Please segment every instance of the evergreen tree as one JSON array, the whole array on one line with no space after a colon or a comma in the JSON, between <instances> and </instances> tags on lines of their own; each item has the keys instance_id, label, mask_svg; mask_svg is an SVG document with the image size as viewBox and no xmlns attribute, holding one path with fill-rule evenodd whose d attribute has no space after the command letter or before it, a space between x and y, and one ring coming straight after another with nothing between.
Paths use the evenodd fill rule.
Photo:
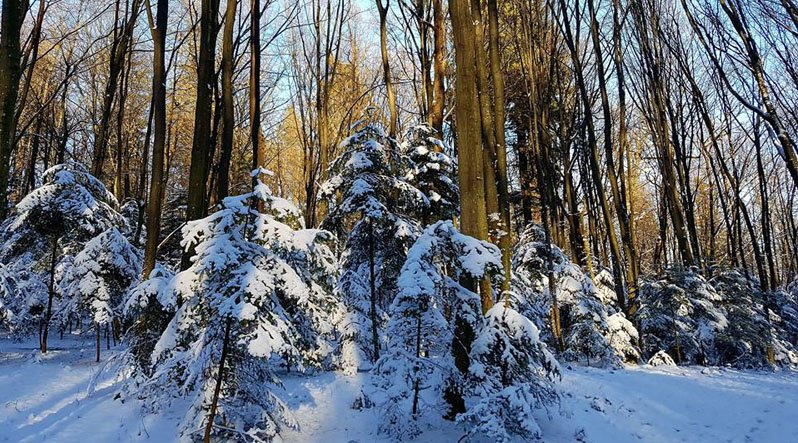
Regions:
<instances>
[{"instance_id":1,"label":"evergreen tree","mask_svg":"<svg viewBox=\"0 0 798 443\"><path fill-rule=\"evenodd\" d=\"M326 243L332 238L328 232L302 228L301 213L286 200L274 197L263 183L259 182L252 193L224 199L218 211L203 219L189 222L183 230L183 246L195 250L190 266L172 277L156 274L156 281L137 291L138 295L161 291L156 297L162 303L179 307L156 345L151 359L153 367L140 392L142 397L152 398L150 406L156 408L172 396L189 396L194 400L181 426L182 435L193 437L197 429L205 429L206 438L212 435L237 441L252 439L270 440L285 427L298 427L277 392L280 371L330 367L333 362L333 353L345 337L338 327L345 314L344 308L331 293L335 267L334 255Z\"/></svg>"},{"instance_id":2,"label":"evergreen tree","mask_svg":"<svg viewBox=\"0 0 798 443\"><path fill-rule=\"evenodd\" d=\"M50 323L55 313L68 313L68 310L55 310L61 301L60 282L64 274L68 272L75 255L79 253L89 241L108 229L115 228L123 232L127 229L124 217L117 212L118 202L99 180L89 174L85 167L77 163L69 163L55 166L44 172L41 186L23 198L0 227L0 263L4 264L15 274L24 290L18 291L19 298L7 304L14 307L17 317L18 332L28 333L34 330L37 323L40 334L41 351L46 352L48 334ZM55 318L56 322L64 322L66 317Z\"/></svg>"},{"instance_id":3,"label":"evergreen tree","mask_svg":"<svg viewBox=\"0 0 798 443\"><path fill-rule=\"evenodd\" d=\"M377 360L387 317L386 311L397 290L397 277L405 259L407 250L417 237L422 227L412 216L429 207L428 198L404 178L404 173L410 166L410 160L401 153L396 141L386 135L379 126L362 122L362 128L341 143L342 154L331 164L327 180L321 187L320 198L328 203L328 213L321 226L329 229L345 240L341 263L341 275L335 290L352 312L351 326L356 330L356 339L364 362Z\"/></svg>"},{"instance_id":4,"label":"evergreen tree","mask_svg":"<svg viewBox=\"0 0 798 443\"><path fill-rule=\"evenodd\" d=\"M477 397L477 403L468 412L458 417L459 421L466 423L469 437L486 436L496 442L525 441L541 438L542 434L534 413L555 405L559 402L559 395L553 383L560 378L559 365L540 338L538 329L530 320L509 306L497 304L488 312L471 350L470 381L472 395Z\"/></svg>"},{"instance_id":5,"label":"evergreen tree","mask_svg":"<svg viewBox=\"0 0 798 443\"><path fill-rule=\"evenodd\" d=\"M469 364L466 350L466 361L458 360L454 348L461 344L454 336L455 323L461 322L470 326L472 331L479 330L482 320L479 296L458 283L461 278L481 279L501 273L501 255L496 246L459 233L449 221L440 221L427 227L409 251L398 280L399 290L390 309L390 320L387 326L387 346L373 369L375 385L385 398L382 402L383 418L380 431L399 438L417 435L422 431L421 423L424 417L445 415L449 407L446 398L453 389L464 393Z\"/></svg>"},{"instance_id":6,"label":"evergreen tree","mask_svg":"<svg viewBox=\"0 0 798 443\"><path fill-rule=\"evenodd\" d=\"M729 323L725 312L717 306L722 300L721 295L699 274L694 269L668 269L666 273L660 280L645 282L641 287L639 301L640 307L635 316L641 327L644 352L645 356L651 356L662 350L666 351L677 364L714 364L718 361L715 345L717 334L727 328Z\"/></svg>"},{"instance_id":7,"label":"evergreen tree","mask_svg":"<svg viewBox=\"0 0 798 443\"><path fill-rule=\"evenodd\" d=\"M637 334L634 327L624 318L616 317L610 322L610 314L619 312L618 306L604 304L608 290L604 288L597 288L589 277L556 246L551 244L553 273L556 280L557 296L565 347L561 356L564 360L599 367L620 367L623 361L632 362L637 361L634 341ZM552 331L551 316L553 297L549 292L547 269L547 250L543 229L532 225L521 236L515 250L513 261L514 276L512 285L519 310L530 318L543 333L543 340L552 345L556 344ZM619 333L622 328L626 333Z\"/></svg>"},{"instance_id":8,"label":"evergreen tree","mask_svg":"<svg viewBox=\"0 0 798 443\"><path fill-rule=\"evenodd\" d=\"M457 183L457 165L456 160L452 158L449 147L441 140L435 136L435 130L427 124L415 126L408 131L405 141L402 145L402 150L411 162L411 166L406 175L407 181L421 191L427 198L430 206L422 208L422 213L417 215L417 219L422 221L426 225L441 220L451 220L459 214L459 189Z\"/></svg>"},{"instance_id":9,"label":"evergreen tree","mask_svg":"<svg viewBox=\"0 0 798 443\"><path fill-rule=\"evenodd\" d=\"M798 365L798 354L787 338L788 334L783 328L778 315L768 306L767 298L774 295L761 292L758 280L747 277L739 271L724 271L709 281L722 297L719 307L724 310L729 323L719 334L716 344L717 348L717 364L727 364L746 369L766 367L772 364L790 367Z\"/></svg>"},{"instance_id":10,"label":"evergreen tree","mask_svg":"<svg viewBox=\"0 0 798 443\"><path fill-rule=\"evenodd\" d=\"M81 317L89 317L95 325L96 341L96 360L100 359L100 327L113 323L121 314L123 298L129 287L140 275L141 259L137 251L131 246L126 237L115 228L110 228L88 242L84 248L71 261L60 283L61 300L57 309L57 317L66 318L75 315Z\"/></svg>"}]
</instances>

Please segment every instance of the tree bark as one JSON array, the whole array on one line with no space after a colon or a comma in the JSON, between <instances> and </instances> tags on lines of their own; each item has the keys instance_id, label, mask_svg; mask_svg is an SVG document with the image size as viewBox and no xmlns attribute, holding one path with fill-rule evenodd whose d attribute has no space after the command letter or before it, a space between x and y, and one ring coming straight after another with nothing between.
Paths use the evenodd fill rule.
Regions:
<instances>
[{"instance_id":1,"label":"tree bark","mask_svg":"<svg viewBox=\"0 0 798 443\"><path fill-rule=\"evenodd\" d=\"M189 173L188 192L186 215L187 221L201 219L207 215L207 182L210 169L211 135L213 92L213 85L215 81L215 54L217 31L217 19L219 7L219 0L202 0L202 10L200 20L200 40L197 70L197 88L194 121L194 130ZM190 253L184 251L181 268L186 269L189 265Z\"/></svg>"},{"instance_id":2,"label":"tree bark","mask_svg":"<svg viewBox=\"0 0 798 443\"><path fill-rule=\"evenodd\" d=\"M481 121L476 78L476 47L474 26L470 9L469 0L449 0L452 22L455 53L456 79L455 91L455 110L458 156L458 171L461 195L461 229L463 233L481 240L487 240L488 230L485 194L485 185L481 131ZM487 311L493 304L492 294L489 287L481 291L483 313ZM471 289L476 289L478 285L474 282L470 282Z\"/></svg>"}]
</instances>

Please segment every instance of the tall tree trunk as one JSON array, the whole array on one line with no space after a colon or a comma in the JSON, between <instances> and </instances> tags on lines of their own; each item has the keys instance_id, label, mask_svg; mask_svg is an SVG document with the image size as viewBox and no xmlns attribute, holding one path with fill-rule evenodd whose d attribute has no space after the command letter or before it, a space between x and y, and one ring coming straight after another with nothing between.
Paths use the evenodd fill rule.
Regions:
<instances>
[{"instance_id":1,"label":"tall tree trunk","mask_svg":"<svg viewBox=\"0 0 798 443\"><path fill-rule=\"evenodd\" d=\"M260 90L261 55L260 32L260 0L252 0L250 48L252 60L250 74L250 107L251 141L253 153L253 170L265 166L264 152L260 146L261 95Z\"/></svg>"},{"instance_id":2,"label":"tall tree trunk","mask_svg":"<svg viewBox=\"0 0 798 443\"><path fill-rule=\"evenodd\" d=\"M222 128L221 149L218 173L217 199L220 201L229 195L229 172L233 146L234 124L233 75L233 33L237 4L237 0L227 0L223 34L222 55Z\"/></svg>"},{"instance_id":3,"label":"tall tree trunk","mask_svg":"<svg viewBox=\"0 0 798 443\"><path fill-rule=\"evenodd\" d=\"M147 206L147 215L146 219L147 235L143 268L143 274L144 278L148 277L155 265L159 240L162 209L162 202L164 194L164 163L167 127L166 116L166 81L165 58L165 40L168 21L168 0L158 0L156 22L151 28L154 50L152 88L153 92L152 105L152 114L154 122L153 136L152 168Z\"/></svg>"},{"instance_id":4,"label":"tall tree trunk","mask_svg":"<svg viewBox=\"0 0 798 443\"><path fill-rule=\"evenodd\" d=\"M563 18L565 41L570 51L582 104L586 126L589 152L588 159L591 177L601 208L607 232L607 239L609 243L616 296L618 303L622 310L626 311L626 301L623 282L621 275L622 261L621 249L615 232L611 209L603 187L600 165L600 157L598 152L596 136L590 97L584 80L582 63L576 47L568 12L568 7L565 0L559 0Z\"/></svg>"},{"instance_id":5,"label":"tall tree trunk","mask_svg":"<svg viewBox=\"0 0 798 443\"><path fill-rule=\"evenodd\" d=\"M31 143L31 149L25 186L22 193L26 195L35 188L36 182L36 164L39 153L39 147L41 143L42 119L38 118L34 130L33 139Z\"/></svg>"},{"instance_id":6,"label":"tall tree trunk","mask_svg":"<svg viewBox=\"0 0 798 443\"><path fill-rule=\"evenodd\" d=\"M433 56L434 71L433 86L433 99L430 113L432 126L437 132L439 137L443 138L443 125L445 106L445 82L446 60L446 24L444 11L443 0L432 0L433 12L434 49Z\"/></svg>"},{"instance_id":7,"label":"tall tree trunk","mask_svg":"<svg viewBox=\"0 0 798 443\"><path fill-rule=\"evenodd\" d=\"M505 274L505 279L502 285L502 291L509 291L511 278L512 232L509 196L509 188L507 168L505 130L505 90L501 61L499 39L498 7L497 0L488 0L489 44L491 75L493 82L494 98L493 107L496 154L496 184L498 188L498 204L501 214L501 222L499 228L503 233L499 238L499 246L502 252L502 258Z\"/></svg>"},{"instance_id":8,"label":"tall tree trunk","mask_svg":"<svg viewBox=\"0 0 798 443\"><path fill-rule=\"evenodd\" d=\"M624 166L624 155L628 151L629 143L626 117L627 113L626 102L626 88L623 51L621 11L621 5L620 0L613 0L613 56L615 65L618 95L618 141L619 145L618 168L620 172L618 182L620 195L612 197L617 199L616 208L626 260L626 276L628 313L633 314L636 307L636 300L638 288L639 269L640 265L636 243L636 237L632 204L632 193L629 189L623 174ZM632 180L630 168L628 178ZM631 168L631 159L628 159L629 164Z\"/></svg>"},{"instance_id":9,"label":"tall tree trunk","mask_svg":"<svg viewBox=\"0 0 798 443\"><path fill-rule=\"evenodd\" d=\"M15 133L13 125L18 94L18 87L21 74L20 30L28 7L28 0L2 0L2 16L0 20L2 31L0 35L0 220L5 219L8 209L8 187L10 174L11 156L14 147Z\"/></svg>"},{"instance_id":10,"label":"tall tree trunk","mask_svg":"<svg viewBox=\"0 0 798 443\"><path fill-rule=\"evenodd\" d=\"M769 290L775 291L778 286L773 250L772 229L770 214L769 200L767 185L762 156L762 146L760 130L757 117L754 126L754 139L756 152L757 172L759 184L761 221L761 226L763 238L765 256L767 261L769 280L768 279Z\"/></svg>"},{"instance_id":11,"label":"tall tree trunk","mask_svg":"<svg viewBox=\"0 0 798 443\"><path fill-rule=\"evenodd\" d=\"M117 111L116 126L115 168L114 180L113 185L114 194L118 201L122 202L126 196L123 182L126 173L125 168L125 157L123 138L124 119L126 102L127 98L130 74L132 66L130 58L131 51L127 51L122 68L123 72L120 79L119 96Z\"/></svg>"},{"instance_id":12,"label":"tall tree trunk","mask_svg":"<svg viewBox=\"0 0 798 443\"><path fill-rule=\"evenodd\" d=\"M124 63L132 38L141 5L141 0L133 0L129 14L122 18L121 29L115 29L114 40L112 44L109 65L109 77L105 87L102 107L100 111L100 122L95 135L92 165L92 174L100 179L107 154L110 131L110 120L118 86ZM116 7L116 14L118 18L121 1L117 0ZM118 19L114 26L118 26Z\"/></svg>"},{"instance_id":13,"label":"tall tree trunk","mask_svg":"<svg viewBox=\"0 0 798 443\"><path fill-rule=\"evenodd\" d=\"M685 218L680 196L679 196L674 168L675 160L671 149L665 97L666 92L661 65L662 57L658 47L660 41L658 23L650 24L648 13L656 18L656 12L647 7L642 6L642 0L636 0L631 7L633 19L637 28L638 42L643 61L644 79L648 88L653 116L651 120L651 128L654 143L658 150L658 161L663 178L663 191L667 200L667 206L683 265L690 266L697 264L688 237Z\"/></svg>"},{"instance_id":14,"label":"tall tree trunk","mask_svg":"<svg viewBox=\"0 0 798 443\"><path fill-rule=\"evenodd\" d=\"M464 234L483 240L487 240L488 230L485 194L481 122L476 76L476 51L475 32L471 14L469 0L449 0L452 22L455 53L456 79L455 91L455 110L458 156L458 171L461 196L461 229ZM483 311L487 311L493 303L490 287L481 293ZM477 288L476 282L471 282L472 290Z\"/></svg>"},{"instance_id":15,"label":"tall tree trunk","mask_svg":"<svg viewBox=\"0 0 798 443\"><path fill-rule=\"evenodd\" d=\"M37 63L42 33L42 26L46 11L48 8L48 0L40 0L38 10L31 33L28 48L29 48L23 56L23 59L20 68L26 70L25 80L20 94L18 100L17 109L15 114L11 133L16 134L20 117L25 107L32 82L35 67Z\"/></svg>"},{"instance_id":16,"label":"tall tree trunk","mask_svg":"<svg viewBox=\"0 0 798 443\"><path fill-rule=\"evenodd\" d=\"M393 88L387 47L388 43L387 28L387 16L390 4L390 0L385 0L384 5L382 0L376 0L376 4L378 9L380 22L379 28L380 34L380 49L382 61L383 80L385 85L390 117L388 134L391 138L397 138L398 115L395 92Z\"/></svg>"},{"instance_id":17,"label":"tall tree trunk","mask_svg":"<svg viewBox=\"0 0 798 443\"><path fill-rule=\"evenodd\" d=\"M194 119L194 129L189 174L186 219L190 221L202 218L207 214L207 182L210 170L211 135L213 92L213 85L215 81L215 54L217 31L217 22L219 6L219 0L202 0L202 9L200 19L200 39L197 75L196 101ZM185 252L182 259L181 268L186 269L189 265L190 252Z\"/></svg>"},{"instance_id":18,"label":"tall tree trunk","mask_svg":"<svg viewBox=\"0 0 798 443\"><path fill-rule=\"evenodd\" d=\"M478 93L476 79L476 49L475 34L469 0L449 0L454 43L456 75L455 96L455 118L458 155L458 171L461 194L461 229L463 233L481 240L487 240L488 230L486 207L484 169ZM456 366L461 373L467 373L470 362L468 356L475 334L470 324L459 316L453 320L455 324L452 342L453 355ZM464 395L451 383L444 396L451 407L449 416L453 418L456 414L465 411ZM473 290L480 290L483 313L487 311L493 304L491 288L487 284L480 285L475 281L462 281L463 284Z\"/></svg>"}]
</instances>

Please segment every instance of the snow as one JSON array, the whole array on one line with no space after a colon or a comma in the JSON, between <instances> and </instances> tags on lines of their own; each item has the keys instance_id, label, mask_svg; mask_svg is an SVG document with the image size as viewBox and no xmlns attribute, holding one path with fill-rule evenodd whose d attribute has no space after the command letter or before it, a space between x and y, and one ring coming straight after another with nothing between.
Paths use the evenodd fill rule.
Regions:
<instances>
[{"instance_id":1,"label":"snow","mask_svg":"<svg viewBox=\"0 0 798 443\"><path fill-rule=\"evenodd\" d=\"M538 419L544 441L552 443L582 441L595 443L612 442L782 442L798 440L798 422L794 419L798 405L798 374L791 372L759 372L697 367L659 367L641 366L611 371L592 368L563 368L562 401L559 412L553 410L551 419ZM88 330L87 335L53 339L49 353L39 357L35 339L19 343L0 337L0 441L61 443L93 441L114 442L178 442L177 427L189 404L177 401L158 415L142 415L139 401L122 394L123 379L107 359L122 352L119 347L103 354L103 363L94 363L93 332ZM350 376L339 373L323 373L313 376L284 375L284 388L274 392L288 404L301 430L283 432L282 441L288 443L389 442L388 436L377 434L380 412L378 407L352 409L368 381L369 375L361 372ZM414 441L425 443L457 441L464 432L462 425L440 419ZM91 395L88 388L95 375L96 384ZM109 369L97 376L102 367Z\"/></svg>"}]
</instances>

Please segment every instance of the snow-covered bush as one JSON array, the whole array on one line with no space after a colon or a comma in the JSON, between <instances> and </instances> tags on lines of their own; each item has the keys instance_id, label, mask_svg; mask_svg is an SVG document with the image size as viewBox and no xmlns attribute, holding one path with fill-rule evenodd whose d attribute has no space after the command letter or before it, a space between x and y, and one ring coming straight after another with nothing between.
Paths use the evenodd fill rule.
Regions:
<instances>
[{"instance_id":1,"label":"snow-covered bush","mask_svg":"<svg viewBox=\"0 0 798 443\"><path fill-rule=\"evenodd\" d=\"M560 309L561 326L565 347L561 356L564 360L599 367L620 367L623 361L635 361L634 328L632 324L619 322L617 318L611 323L608 318L618 310L611 305L607 305L602 302L609 297L607 288L598 289L587 275L564 254L557 246L552 244L551 249L557 301ZM556 348L551 325L551 313L553 302L548 283L548 249L545 243L545 235L539 226L529 226L521 236L513 254L513 291L517 296L519 310L533 320L541 331L545 342Z\"/></svg>"},{"instance_id":2,"label":"snow-covered bush","mask_svg":"<svg viewBox=\"0 0 798 443\"><path fill-rule=\"evenodd\" d=\"M55 166L45 171L42 177L42 186L34 190L19 202L10 215L0 226L0 260L16 278L19 288L16 296L3 302L16 316L16 332L26 334L38 329L43 331L44 338L50 323L64 323L71 312L67 309L58 309L61 299L60 283L62 278L70 269L75 257L89 241L108 229L126 230L126 221L117 211L118 203L112 194L80 164L70 163ZM46 350L46 337L41 348Z\"/></svg>"},{"instance_id":3,"label":"snow-covered bush","mask_svg":"<svg viewBox=\"0 0 798 443\"><path fill-rule=\"evenodd\" d=\"M328 204L328 213L321 226L332 231L345 241L341 262L341 274L336 291L352 312L351 326L355 329L359 352L367 361L376 360L387 317L385 312L397 291L396 279L406 256L406 251L418 236L421 226L412 216L430 205L427 197L404 179L404 172L410 165L408 158L401 153L396 141L387 136L380 127L366 123L361 129L341 143L342 154L329 167L329 178L321 187L319 198Z\"/></svg>"},{"instance_id":4,"label":"snow-covered bush","mask_svg":"<svg viewBox=\"0 0 798 443\"><path fill-rule=\"evenodd\" d=\"M408 253L398 281L399 291L390 309L390 320L387 327L388 342L373 370L375 385L386 399L380 403L384 415L379 430L399 438L406 438L422 431L420 423L424 417L445 415L449 409L446 399L447 392L452 389L464 392L468 364L467 349L460 356L467 361L457 361L454 348L458 343L454 331L459 326L470 330L472 334L480 330L482 319L479 296L461 285L460 278L482 279L486 276L498 274L501 268L500 253L496 246L459 233L449 221L441 221L427 227Z\"/></svg>"},{"instance_id":5,"label":"snow-covered bush","mask_svg":"<svg viewBox=\"0 0 798 443\"><path fill-rule=\"evenodd\" d=\"M155 347L152 357L152 370L138 392L141 397L150 399L149 406L157 409L174 396L191 398L192 402L181 426L182 435L192 437L205 426L212 414L213 435L232 440L270 440L285 427L298 427L287 407L276 393L280 371L331 367L334 353L344 337L338 325L345 317L344 307L331 293L335 269L334 255L327 244L333 237L326 231L301 228L302 219L295 207L285 200L272 196L265 184L259 183L253 192L224 200L216 212L203 219L189 222L183 230L183 246L195 250L189 268L174 275L158 273L133 291L135 295L127 305L132 308L152 297L165 306L180 306ZM262 203L263 212L256 210L258 200Z\"/></svg>"},{"instance_id":6,"label":"snow-covered bush","mask_svg":"<svg viewBox=\"0 0 798 443\"><path fill-rule=\"evenodd\" d=\"M607 337L614 352L624 363L635 364L639 362L641 357L640 352L635 343L639 342L639 333L635 327L625 316L621 311L611 315L607 318L607 322L609 329Z\"/></svg>"},{"instance_id":7,"label":"snow-covered bush","mask_svg":"<svg viewBox=\"0 0 798 443\"><path fill-rule=\"evenodd\" d=\"M496 442L528 441L542 437L534 412L545 409L558 403L559 397L553 382L559 378L559 365L540 338L538 328L527 318L508 306L499 303L488 311L482 329L478 332L470 353L470 392L476 399L476 403L464 414L458 416L458 420L467 424L468 437L486 436Z\"/></svg>"},{"instance_id":8,"label":"snow-covered bush","mask_svg":"<svg viewBox=\"0 0 798 443\"><path fill-rule=\"evenodd\" d=\"M648 360L647 364L654 367L659 366L668 366L675 367L676 364L669 354L663 350L657 352Z\"/></svg>"},{"instance_id":9,"label":"snow-covered bush","mask_svg":"<svg viewBox=\"0 0 798 443\"><path fill-rule=\"evenodd\" d=\"M798 346L798 279L789 284L785 290L776 291L773 295L773 308L775 316L772 318L773 322L781 328L784 332L784 338L795 346Z\"/></svg>"},{"instance_id":10,"label":"snow-covered bush","mask_svg":"<svg viewBox=\"0 0 798 443\"><path fill-rule=\"evenodd\" d=\"M450 150L446 144L435 136L436 131L426 123L412 127L407 133L406 138L401 147L403 152L408 156L411 161L410 169L406 174L407 181L421 191L429 201L429 208L422 208L422 213L415 217L427 225L440 220L452 220L459 212L459 189L457 183L457 163L449 153Z\"/></svg>"}]
</instances>

